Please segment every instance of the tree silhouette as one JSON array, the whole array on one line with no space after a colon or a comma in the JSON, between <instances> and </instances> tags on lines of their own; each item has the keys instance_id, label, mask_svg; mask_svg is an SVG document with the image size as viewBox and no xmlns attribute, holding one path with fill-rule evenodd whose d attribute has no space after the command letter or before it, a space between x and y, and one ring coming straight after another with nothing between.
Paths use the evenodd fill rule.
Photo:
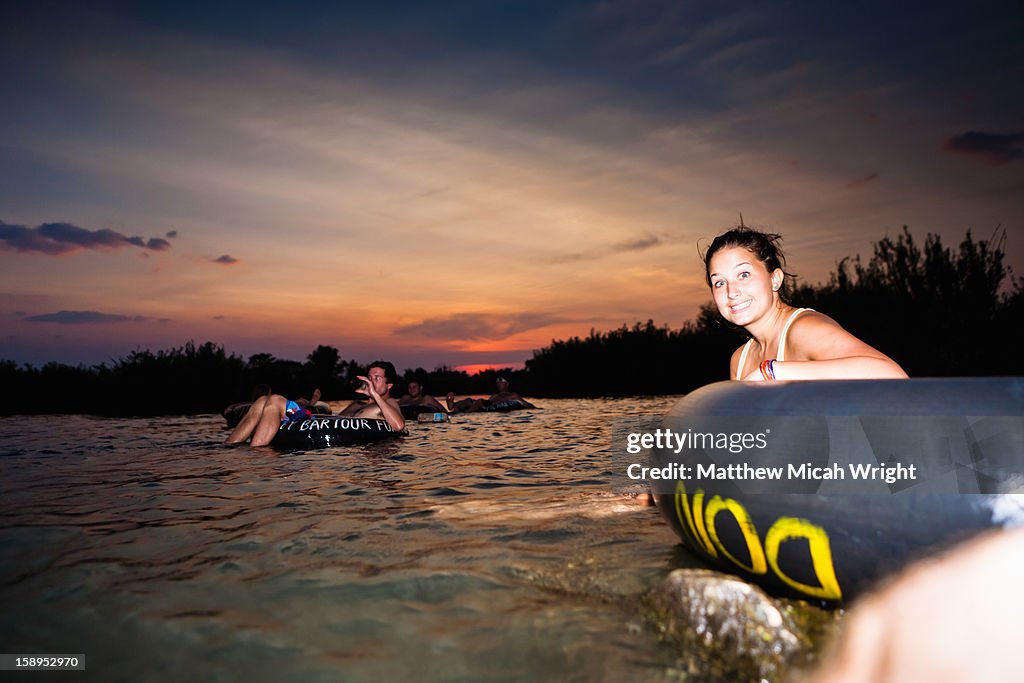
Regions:
<instances>
[{"instance_id":1,"label":"tree silhouette","mask_svg":"<svg viewBox=\"0 0 1024 683\"><path fill-rule=\"evenodd\" d=\"M1024 375L1024 290L1004 262L1006 230L997 230L990 240L975 240L970 230L955 249L946 248L938 235L928 234L920 246L905 226L897 236L879 239L866 263L858 255L841 259L825 284L795 286L789 302L823 311L859 337L894 358L912 375ZM291 397L307 396L317 386L328 400L354 399L352 380L367 369L355 360L342 361L337 347L319 345L300 363L260 352L243 361L210 341L197 346L191 340L181 347L154 352L138 350L112 363L89 367L47 363L41 369L0 360L0 413L86 413L106 415L157 415L183 413L215 413L231 402L249 400L253 386L267 383L275 392ZM743 341L745 332L723 321L712 302L701 307L696 318L675 331L650 320L604 332L592 329L587 336L558 340L534 352L523 370L488 370L472 376L444 365L429 372L421 368L406 372L404 380L418 379L436 396L451 391L461 394L490 395L499 373L509 379L515 391L536 396L612 396L683 393L710 382L726 379L730 353Z\"/></svg>"}]
</instances>

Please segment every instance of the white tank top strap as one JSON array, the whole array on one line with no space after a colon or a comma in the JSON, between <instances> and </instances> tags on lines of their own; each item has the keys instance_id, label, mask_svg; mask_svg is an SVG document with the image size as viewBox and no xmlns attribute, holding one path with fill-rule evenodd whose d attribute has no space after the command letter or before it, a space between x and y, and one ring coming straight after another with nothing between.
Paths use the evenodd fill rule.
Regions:
<instances>
[{"instance_id":1,"label":"white tank top strap","mask_svg":"<svg viewBox=\"0 0 1024 683\"><path fill-rule=\"evenodd\" d=\"M785 348L788 332L795 319L802 313L806 311L811 311L814 309L806 308L798 308L791 313L785 323L779 340L777 356L774 360L781 361L785 361Z\"/></svg>"},{"instance_id":2,"label":"white tank top strap","mask_svg":"<svg viewBox=\"0 0 1024 683\"><path fill-rule=\"evenodd\" d=\"M753 344L754 339L749 339L743 348L737 367L737 372L736 380L742 380L744 368L748 354Z\"/></svg>"}]
</instances>

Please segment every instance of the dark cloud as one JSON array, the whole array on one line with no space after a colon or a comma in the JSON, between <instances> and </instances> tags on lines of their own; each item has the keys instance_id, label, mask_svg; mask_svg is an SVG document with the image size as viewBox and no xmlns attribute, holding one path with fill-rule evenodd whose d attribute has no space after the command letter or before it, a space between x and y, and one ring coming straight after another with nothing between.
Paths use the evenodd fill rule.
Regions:
<instances>
[{"instance_id":1,"label":"dark cloud","mask_svg":"<svg viewBox=\"0 0 1024 683\"><path fill-rule=\"evenodd\" d=\"M40 235L54 242L90 249L97 248L115 248L124 246L125 242L144 248L145 244L140 237L127 237L114 231L107 229L92 231L67 223L48 223L40 225L36 229Z\"/></svg>"},{"instance_id":2,"label":"dark cloud","mask_svg":"<svg viewBox=\"0 0 1024 683\"><path fill-rule=\"evenodd\" d=\"M651 235L619 243L605 247L594 249L588 251L562 255L548 259L552 263L560 263L600 259L612 255L633 251L642 251L657 246L661 243L661 239Z\"/></svg>"},{"instance_id":3,"label":"dark cloud","mask_svg":"<svg viewBox=\"0 0 1024 683\"><path fill-rule=\"evenodd\" d=\"M146 240L140 237L132 237L130 238L126 238L129 243L135 246L155 251L162 251L170 248L170 244L167 240L160 238L153 238Z\"/></svg>"},{"instance_id":4,"label":"dark cloud","mask_svg":"<svg viewBox=\"0 0 1024 683\"><path fill-rule=\"evenodd\" d=\"M145 322L147 318L140 316L128 316L102 313L93 311L72 311L62 310L58 312L26 317L25 320L31 322L39 322L80 325L137 322Z\"/></svg>"},{"instance_id":5,"label":"dark cloud","mask_svg":"<svg viewBox=\"0 0 1024 683\"><path fill-rule=\"evenodd\" d=\"M41 235L37 230L31 230L23 226L6 224L0 221L0 244L9 248L24 252L35 251L50 254L59 254L73 249L74 248L54 242Z\"/></svg>"},{"instance_id":6,"label":"dark cloud","mask_svg":"<svg viewBox=\"0 0 1024 683\"><path fill-rule=\"evenodd\" d=\"M239 262L239 260L235 258L225 254L215 259L210 259L215 263L223 264L227 265L231 265Z\"/></svg>"},{"instance_id":7,"label":"dark cloud","mask_svg":"<svg viewBox=\"0 0 1024 683\"><path fill-rule=\"evenodd\" d=\"M874 172L864 177L854 180L847 183L847 187L852 188L860 187L865 185L879 178L879 174Z\"/></svg>"},{"instance_id":8,"label":"dark cloud","mask_svg":"<svg viewBox=\"0 0 1024 683\"><path fill-rule=\"evenodd\" d=\"M84 249L99 250L112 250L132 246L155 251L163 251L170 247L169 241L159 238L145 239L137 236L127 237L118 232L107 229L92 231L67 223L46 223L31 229L20 225L7 224L0 220L0 246L22 252L36 252L51 255L59 255Z\"/></svg>"},{"instance_id":9,"label":"dark cloud","mask_svg":"<svg viewBox=\"0 0 1024 683\"><path fill-rule=\"evenodd\" d=\"M984 163L991 165L999 165L1011 162L1024 157L1024 151L1019 147L1024 140L1024 133L1010 134L997 134L974 131L970 131L959 135L955 135L946 140L943 148L950 152L974 157Z\"/></svg>"},{"instance_id":10,"label":"dark cloud","mask_svg":"<svg viewBox=\"0 0 1024 683\"><path fill-rule=\"evenodd\" d=\"M175 229L174 231L170 231L165 234L165 238L172 239L177 238L178 234L178 233Z\"/></svg>"},{"instance_id":11,"label":"dark cloud","mask_svg":"<svg viewBox=\"0 0 1024 683\"><path fill-rule=\"evenodd\" d=\"M544 313L525 312L506 315L471 313L461 313L446 317L427 319L421 322L395 328L395 334L407 335L418 335L426 338L452 340L496 340L503 339L528 330L539 328L570 320Z\"/></svg>"}]
</instances>

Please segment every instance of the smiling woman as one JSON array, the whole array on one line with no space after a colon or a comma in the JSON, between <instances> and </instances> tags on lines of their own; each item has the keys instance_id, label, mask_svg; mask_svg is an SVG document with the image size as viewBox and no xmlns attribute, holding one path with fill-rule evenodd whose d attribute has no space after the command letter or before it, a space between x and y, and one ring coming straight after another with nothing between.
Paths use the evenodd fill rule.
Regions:
<instances>
[{"instance_id":1,"label":"smiling woman","mask_svg":"<svg viewBox=\"0 0 1024 683\"><path fill-rule=\"evenodd\" d=\"M707 283L711 288L718 310L727 321L745 329L752 338L732 355L729 377L749 381L795 379L895 379L908 377L900 366L884 354L853 336L828 316L809 309L792 307L784 301L786 279L792 277L784 271L785 258L779 246L780 236L740 226L716 237L704 256Z\"/></svg>"}]
</instances>

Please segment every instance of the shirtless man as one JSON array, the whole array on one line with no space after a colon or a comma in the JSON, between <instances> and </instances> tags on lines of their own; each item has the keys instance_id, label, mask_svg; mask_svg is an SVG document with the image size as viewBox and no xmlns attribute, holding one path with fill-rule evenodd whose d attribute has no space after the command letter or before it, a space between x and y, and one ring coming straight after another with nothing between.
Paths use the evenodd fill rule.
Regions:
<instances>
[{"instance_id":1,"label":"shirtless man","mask_svg":"<svg viewBox=\"0 0 1024 683\"><path fill-rule=\"evenodd\" d=\"M375 418L384 418L395 431L400 431L404 429L405 423L398 401L389 394L397 378L397 374L393 364L387 361L375 361L368 366L367 376L356 377L363 382L362 386L354 391L369 396L368 400L354 401L338 414L345 416Z\"/></svg>"},{"instance_id":2,"label":"shirtless man","mask_svg":"<svg viewBox=\"0 0 1024 683\"><path fill-rule=\"evenodd\" d=\"M510 386L508 380L500 376L496 380L496 393L487 399L464 398L457 402L454 401L454 394L450 391L445 399L451 412L478 412L486 410L490 407L497 406L511 402L517 402L526 408L535 408L535 406L524 399L517 393L509 391Z\"/></svg>"},{"instance_id":3,"label":"shirtless man","mask_svg":"<svg viewBox=\"0 0 1024 683\"><path fill-rule=\"evenodd\" d=\"M402 396L399 400L399 405L403 407L410 406L423 406L437 412L446 412L446 408L439 403L433 396L423 393L423 387L417 380L411 380L408 384L407 394Z\"/></svg>"},{"instance_id":4,"label":"shirtless man","mask_svg":"<svg viewBox=\"0 0 1024 683\"><path fill-rule=\"evenodd\" d=\"M246 414L228 437L224 443L241 443L251 437L251 446L262 446L270 443L284 421L300 421L311 417L309 410L276 393L256 399ZM370 397L364 402L352 402L340 415L385 419L394 431L403 431L405 424L397 401L389 395L396 377L394 366L390 362L376 361L369 366L367 375L358 377L364 384L356 391Z\"/></svg>"}]
</instances>

